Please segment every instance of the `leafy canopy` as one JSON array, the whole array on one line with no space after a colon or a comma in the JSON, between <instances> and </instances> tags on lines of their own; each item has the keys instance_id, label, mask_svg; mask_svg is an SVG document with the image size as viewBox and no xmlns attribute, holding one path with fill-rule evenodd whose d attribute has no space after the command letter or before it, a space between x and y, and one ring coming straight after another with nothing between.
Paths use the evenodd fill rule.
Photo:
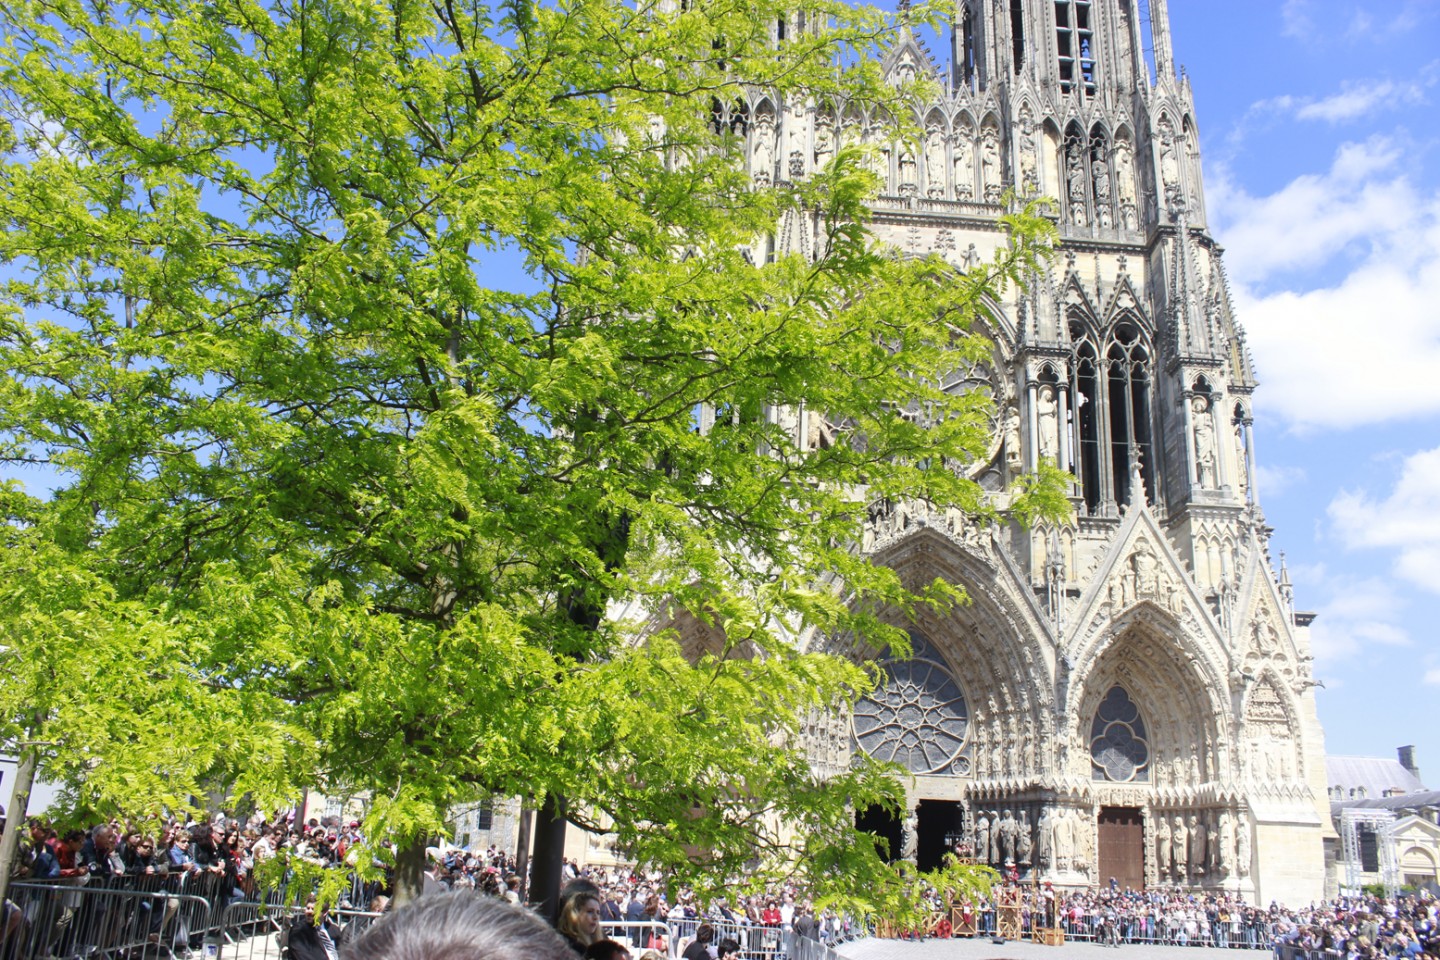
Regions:
<instances>
[{"instance_id":1,"label":"leafy canopy","mask_svg":"<svg viewBox=\"0 0 1440 960\"><path fill-rule=\"evenodd\" d=\"M6 487L4 720L8 736L48 741L47 765L95 809L173 809L216 783L271 805L312 784L371 794L371 826L405 840L439 828L453 803L488 794L567 797L575 819L612 829L632 853L714 891L749 863L755 879L797 870L822 894L883 897L879 857L848 811L903 795L891 769L868 763L821 780L798 749L801 719L843 707L872 683L863 661L819 652L807 636L858 637L872 651L899 643L907 610L961 599L954 585L906 585L854 549L868 498L909 496L983 515L990 507L963 471L990 443L990 398L945 394L941 374L984 357L985 341L969 331L985 295L1023 276L1050 240L1043 220L1017 214L993 266L959 276L939 261L899 258L876 245L864 224L874 181L853 144L803 182L758 187L745 172L743 141L711 131L711 109L763 88L781 104L865 102L903 117L905 92L883 86L868 52L891 29L875 11L826 2L730 0L685 4L447 0L13 0L0 14L2 297L0 304L0 453L12 470L41 469L47 497ZM754 255L783 214L805 217L817 235L815 257ZM1024 519L1061 513L1059 486L1048 473L1018 489L1008 508ZM832 443L809 444L782 415L804 408L836 426ZM809 28L776 45L770 25L803 12Z\"/></svg>"}]
</instances>

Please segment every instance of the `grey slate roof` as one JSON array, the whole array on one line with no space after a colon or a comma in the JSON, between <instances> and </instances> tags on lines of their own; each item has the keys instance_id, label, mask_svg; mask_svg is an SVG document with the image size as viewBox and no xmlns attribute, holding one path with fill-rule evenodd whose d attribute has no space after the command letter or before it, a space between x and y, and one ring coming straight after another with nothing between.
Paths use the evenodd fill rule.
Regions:
<instances>
[{"instance_id":1,"label":"grey slate roof","mask_svg":"<svg viewBox=\"0 0 1440 960\"><path fill-rule=\"evenodd\" d=\"M1357 788L1364 788L1364 800L1382 799L1388 791L1399 790L1408 793L1425 791L1426 787L1417 776L1401 765L1397 759L1333 756L1326 756L1326 782L1333 794L1333 788L1338 785L1343 789L1343 803L1353 798L1360 799Z\"/></svg>"},{"instance_id":2,"label":"grey slate roof","mask_svg":"<svg viewBox=\"0 0 1440 960\"><path fill-rule=\"evenodd\" d=\"M1418 810L1425 808L1440 808L1440 791L1422 791L1408 794L1385 798L1358 800L1347 800L1330 804L1333 817L1343 808L1378 809L1395 811Z\"/></svg>"}]
</instances>

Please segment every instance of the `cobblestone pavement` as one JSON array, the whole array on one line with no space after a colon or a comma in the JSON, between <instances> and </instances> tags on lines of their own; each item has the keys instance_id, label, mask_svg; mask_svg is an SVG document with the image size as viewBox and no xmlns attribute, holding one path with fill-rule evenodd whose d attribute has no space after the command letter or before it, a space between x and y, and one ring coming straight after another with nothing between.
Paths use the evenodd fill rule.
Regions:
<instances>
[{"instance_id":1,"label":"cobblestone pavement","mask_svg":"<svg viewBox=\"0 0 1440 960\"><path fill-rule=\"evenodd\" d=\"M981 938L933 939L919 942L873 939L862 940L842 945L837 952L850 960L1223 960L1271 960L1270 951L1203 947L1162 946L1143 944L1124 945L1117 949L1074 940L1056 948L1024 941L1007 941L1002 946Z\"/></svg>"}]
</instances>

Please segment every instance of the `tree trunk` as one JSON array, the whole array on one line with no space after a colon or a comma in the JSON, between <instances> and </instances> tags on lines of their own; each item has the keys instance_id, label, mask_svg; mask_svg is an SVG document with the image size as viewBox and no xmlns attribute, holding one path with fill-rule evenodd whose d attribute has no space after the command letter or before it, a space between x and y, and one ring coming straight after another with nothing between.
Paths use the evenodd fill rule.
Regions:
<instances>
[{"instance_id":1,"label":"tree trunk","mask_svg":"<svg viewBox=\"0 0 1440 960\"><path fill-rule=\"evenodd\" d=\"M397 851L394 879L394 901L397 906L413 901L423 894L426 863L426 854L427 836L420 834L411 839L407 845Z\"/></svg>"},{"instance_id":2,"label":"tree trunk","mask_svg":"<svg viewBox=\"0 0 1440 960\"><path fill-rule=\"evenodd\" d=\"M566 823L564 798L548 793L535 817L532 880L529 891L529 902L541 916L546 918L553 924L558 917L563 876Z\"/></svg>"},{"instance_id":3,"label":"tree trunk","mask_svg":"<svg viewBox=\"0 0 1440 960\"><path fill-rule=\"evenodd\" d=\"M527 901L529 886L529 875L533 812L530 801L524 800L521 805L519 817L515 869L519 880L518 895L522 901Z\"/></svg>"},{"instance_id":4,"label":"tree trunk","mask_svg":"<svg viewBox=\"0 0 1440 960\"><path fill-rule=\"evenodd\" d=\"M0 904L5 903L13 865L17 855L20 836L25 827L29 798L37 768L39 747L33 745L20 745L17 768L10 804L7 813L6 828L0 842Z\"/></svg>"}]
</instances>

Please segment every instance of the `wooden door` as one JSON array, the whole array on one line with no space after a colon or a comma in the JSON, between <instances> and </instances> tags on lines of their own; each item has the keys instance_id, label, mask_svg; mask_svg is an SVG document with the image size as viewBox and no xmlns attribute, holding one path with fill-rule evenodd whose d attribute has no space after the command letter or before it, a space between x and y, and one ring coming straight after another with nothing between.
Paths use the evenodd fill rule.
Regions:
<instances>
[{"instance_id":1,"label":"wooden door","mask_svg":"<svg viewBox=\"0 0 1440 960\"><path fill-rule=\"evenodd\" d=\"M1113 877L1120 890L1130 889L1139 890L1144 889L1144 837L1143 822L1140 809L1133 807L1101 807L1098 821L1099 859L1099 883L1102 888L1108 887Z\"/></svg>"}]
</instances>

